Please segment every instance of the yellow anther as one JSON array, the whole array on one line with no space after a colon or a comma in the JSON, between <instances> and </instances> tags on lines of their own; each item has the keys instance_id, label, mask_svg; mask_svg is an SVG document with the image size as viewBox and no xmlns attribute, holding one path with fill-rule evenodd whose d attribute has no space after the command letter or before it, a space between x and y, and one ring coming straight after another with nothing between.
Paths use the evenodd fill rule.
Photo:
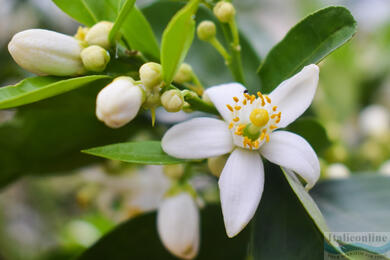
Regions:
<instances>
[{"instance_id":1,"label":"yellow anther","mask_svg":"<svg viewBox=\"0 0 390 260\"><path fill-rule=\"evenodd\" d=\"M271 99L267 96L265 96L266 99L268 103L271 103Z\"/></svg>"},{"instance_id":2,"label":"yellow anther","mask_svg":"<svg viewBox=\"0 0 390 260\"><path fill-rule=\"evenodd\" d=\"M237 128L237 130L241 131L242 130L247 126L244 124L240 124Z\"/></svg>"},{"instance_id":3,"label":"yellow anther","mask_svg":"<svg viewBox=\"0 0 390 260\"><path fill-rule=\"evenodd\" d=\"M277 106L275 106L271 109L274 111L276 111L277 110Z\"/></svg>"},{"instance_id":4,"label":"yellow anther","mask_svg":"<svg viewBox=\"0 0 390 260\"><path fill-rule=\"evenodd\" d=\"M259 146L259 141L257 139L254 143L255 148L258 148Z\"/></svg>"},{"instance_id":5,"label":"yellow anther","mask_svg":"<svg viewBox=\"0 0 390 260\"><path fill-rule=\"evenodd\" d=\"M271 119L273 119L277 117L280 118L281 116L281 112L280 112L276 114L272 114L271 117Z\"/></svg>"},{"instance_id":6,"label":"yellow anther","mask_svg":"<svg viewBox=\"0 0 390 260\"><path fill-rule=\"evenodd\" d=\"M276 129L278 127L275 125L271 125L269 128L272 130Z\"/></svg>"},{"instance_id":7,"label":"yellow anther","mask_svg":"<svg viewBox=\"0 0 390 260\"><path fill-rule=\"evenodd\" d=\"M250 104L251 104L256 100L256 96L255 95L251 95L250 98Z\"/></svg>"},{"instance_id":8,"label":"yellow anther","mask_svg":"<svg viewBox=\"0 0 390 260\"><path fill-rule=\"evenodd\" d=\"M235 117L233 120L234 122L238 122L240 120L239 117Z\"/></svg>"},{"instance_id":9,"label":"yellow anther","mask_svg":"<svg viewBox=\"0 0 390 260\"><path fill-rule=\"evenodd\" d=\"M234 125L235 124L231 123L229 125L229 129L232 129Z\"/></svg>"},{"instance_id":10,"label":"yellow anther","mask_svg":"<svg viewBox=\"0 0 390 260\"><path fill-rule=\"evenodd\" d=\"M275 122L275 123L279 123L281 119L280 116Z\"/></svg>"},{"instance_id":11,"label":"yellow anther","mask_svg":"<svg viewBox=\"0 0 390 260\"><path fill-rule=\"evenodd\" d=\"M265 133L263 132L262 131L260 138L261 141L263 141L265 137Z\"/></svg>"},{"instance_id":12,"label":"yellow anther","mask_svg":"<svg viewBox=\"0 0 390 260\"><path fill-rule=\"evenodd\" d=\"M267 110L257 108L252 111L249 117L250 120L255 126L260 127L261 127L267 124L269 120L269 115Z\"/></svg>"},{"instance_id":13,"label":"yellow anther","mask_svg":"<svg viewBox=\"0 0 390 260\"><path fill-rule=\"evenodd\" d=\"M243 101L243 105L246 105L247 104L247 100L245 98Z\"/></svg>"},{"instance_id":14,"label":"yellow anther","mask_svg":"<svg viewBox=\"0 0 390 260\"><path fill-rule=\"evenodd\" d=\"M234 109L236 110L240 110L241 108L241 106L235 106Z\"/></svg>"},{"instance_id":15,"label":"yellow anther","mask_svg":"<svg viewBox=\"0 0 390 260\"><path fill-rule=\"evenodd\" d=\"M257 92L258 97L261 98L263 95L262 96L261 92Z\"/></svg>"},{"instance_id":16,"label":"yellow anther","mask_svg":"<svg viewBox=\"0 0 390 260\"><path fill-rule=\"evenodd\" d=\"M244 93L244 97L248 99L249 101L250 99L250 95L246 93Z\"/></svg>"},{"instance_id":17,"label":"yellow anther","mask_svg":"<svg viewBox=\"0 0 390 260\"><path fill-rule=\"evenodd\" d=\"M226 105L228 109L232 112L234 111L232 106L228 104Z\"/></svg>"},{"instance_id":18,"label":"yellow anther","mask_svg":"<svg viewBox=\"0 0 390 260\"><path fill-rule=\"evenodd\" d=\"M240 136L244 133L241 131L240 131L237 129L235 133L235 134Z\"/></svg>"},{"instance_id":19,"label":"yellow anther","mask_svg":"<svg viewBox=\"0 0 390 260\"><path fill-rule=\"evenodd\" d=\"M269 134L265 134L267 144L269 142L270 138Z\"/></svg>"},{"instance_id":20,"label":"yellow anther","mask_svg":"<svg viewBox=\"0 0 390 260\"><path fill-rule=\"evenodd\" d=\"M236 103L237 102L240 100L236 97L233 97L233 99Z\"/></svg>"}]
</instances>

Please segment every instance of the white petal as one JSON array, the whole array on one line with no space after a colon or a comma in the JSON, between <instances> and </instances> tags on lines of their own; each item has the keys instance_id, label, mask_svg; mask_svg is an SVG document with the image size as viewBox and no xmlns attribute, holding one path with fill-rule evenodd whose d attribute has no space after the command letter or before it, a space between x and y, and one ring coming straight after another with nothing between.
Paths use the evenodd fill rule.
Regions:
<instances>
[{"instance_id":1,"label":"white petal","mask_svg":"<svg viewBox=\"0 0 390 260\"><path fill-rule=\"evenodd\" d=\"M260 201L264 185L264 170L262 160L257 152L238 148L233 151L228 160L219 179L219 184L222 209L227 235L230 237L234 237L247 225L254 215Z\"/></svg>"},{"instance_id":2,"label":"white petal","mask_svg":"<svg viewBox=\"0 0 390 260\"><path fill-rule=\"evenodd\" d=\"M192 197L187 193L181 193L181 194L171 197L166 198L161 205L158 211L157 222L157 227L160 238L165 247L173 254L184 259L192 259L197 255L199 248L200 233L199 226L199 214L198 209Z\"/></svg>"},{"instance_id":3,"label":"white petal","mask_svg":"<svg viewBox=\"0 0 390 260\"><path fill-rule=\"evenodd\" d=\"M214 105L225 121L229 122L232 120L232 116L231 111L229 111L226 105L229 104L231 105L234 104L233 97L241 98L243 96L243 92L247 89L244 86L238 83L230 83L214 86L209 88L205 91L205 95L209 98Z\"/></svg>"},{"instance_id":4,"label":"white petal","mask_svg":"<svg viewBox=\"0 0 390 260\"><path fill-rule=\"evenodd\" d=\"M320 167L318 158L315 152L307 141L298 135L285 131L275 131L270 136L270 142L263 145L260 149L260 153L268 160L283 167L290 169L301 176L307 183L306 189L310 189L316 183L320 175Z\"/></svg>"},{"instance_id":5,"label":"white petal","mask_svg":"<svg viewBox=\"0 0 390 260\"><path fill-rule=\"evenodd\" d=\"M233 148L233 141L231 133L227 125L224 121L216 119L203 117L205 118L197 118L175 125L167 131L162 139L162 147L165 152L174 157L188 159L199 159L222 155L230 152Z\"/></svg>"},{"instance_id":6,"label":"white petal","mask_svg":"<svg viewBox=\"0 0 390 260\"><path fill-rule=\"evenodd\" d=\"M305 67L298 73L294 76L288 79L283 82L273 91L269 95L272 101L272 105L278 106L278 110L282 112L281 119L280 124L279 122L278 127L285 127L298 118L302 114L303 114L310 105L313 99L317 88L319 76L319 68L314 63Z\"/></svg>"}]
</instances>

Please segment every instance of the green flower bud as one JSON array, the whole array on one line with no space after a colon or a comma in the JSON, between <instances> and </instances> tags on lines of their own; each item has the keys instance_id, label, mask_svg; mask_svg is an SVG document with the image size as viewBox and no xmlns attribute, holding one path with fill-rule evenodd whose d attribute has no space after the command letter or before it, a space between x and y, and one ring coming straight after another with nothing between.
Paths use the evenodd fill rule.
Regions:
<instances>
[{"instance_id":1,"label":"green flower bud","mask_svg":"<svg viewBox=\"0 0 390 260\"><path fill-rule=\"evenodd\" d=\"M158 85L162 82L162 69L160 64L152 62L149 62L144 64L140 67L139 72L140 78L142 83L145 87L150 89Z\"/></svg>"},{"instance_id":2,"label":"green flower bud","mask_svg":"<svg viewBox=\"0 0 390 260\"><path fill-rule=\"evenodd\" d=\"M218 177L220 176L228 158L226 155L221 155L223 156L220 156L208 158L208 161L207 161L209 169L214 176Z\"/></svg>"},{"instance_id":3,"label":"green flower bud","mask_svg":"<svg viewBox=\"0 0 390 260\"><path fill-rule=\"evenodd\" d=\"M52 31L39 29L31 29L17 33L8 44L8 50L15 61L23 68L38 75L71 76L75 76L82 75L85 71L80 56L82 49L80 42L73 37Z\"/></svg>"},{"instance_id":4,"label":"green flower bud","mask_svg":"<svg viewBox=\"0 0 390 260\"><path fill-rule=\"evenodd\" d=\"M82 63L83 61L84 66L87 70L97 72L103 72L107 65L110 60L110 56L108 52L109 51L107 51L101 47L96 45L94 45L84 49L81 53Z\"/></svg>"},{"instance_id":5,"label":"green flower bud","mask_svg":"<svg viewBox=\"0 0 390 260\"><path fill-rule=\"evenodd\" d=\"M220 22L227 23L233 20L235 15L235 9L233 5L231 3L223 1L219 1L215 6L213 10L214 14Z\"/></svg>"},{"instance_id":6,"label":"green flower bud","mask_svg":"<svg viewBox=\"0 0 390 260\"><path fill-rule=\"evenodd\" d=\"M197 30L197 32L198 38L204 41L209 41L215 37L216 35L216 27L213 21L203 21L198 25Z\"/></svg>"},{"instance_id":7,"label":"green flower bud","mask_svg":"<svg viewBox=\"0 0 390 260\"><path fill-rule=\"evenodd\" d=\"M166 165L163 167L163 171L166 176L173 179L178 179L183 175L184 171L184 165L182 164L174 164L172 165Z\"/></svg>"},{"instance_id":8,"label":"green flower bud","mask_svg":"<svg viewBox=\"0 0 390 260\"><path fill-rule=\"evenodd\" d=\"M103 21L96 24L89 29L85 37L86 42L90 45L98 45L106 49L110 48L109 34L113 26L112 22Z\"/></svg>"},{"instance_id":9,"label":"green flower bud","mask_svg":"<svg viewBox=\"0 0 390 260\"><path fill-rule=\"evenodd\" d=\"M183 63L180 67L174 78L174 81L180 84L191 81L193 77L192 67L189 64Z\"/></svg>"},{"instance_id":10,"label":"green flower bud","mask_svg":"<svg viewBox=\"0 0 390 260\"><path fill-rule=\"evenodd\" d=\"M164 92L164 93L161 97L161 103L164 108L169 112L179 112L182 108L184 104L184 100L183 96L179 90L171 90Z\"/></svg>"}]
</instances>

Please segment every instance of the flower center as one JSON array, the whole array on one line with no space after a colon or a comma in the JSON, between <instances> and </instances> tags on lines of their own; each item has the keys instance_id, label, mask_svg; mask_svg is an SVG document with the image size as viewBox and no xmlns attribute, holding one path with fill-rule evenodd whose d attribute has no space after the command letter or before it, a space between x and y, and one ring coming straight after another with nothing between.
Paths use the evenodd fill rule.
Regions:
<instances>
[{"instance_id":1,"label":"flower center","mask_svg":"<svg viewBox=\"0 0 390 260\"><path fill-rule=\"evenodd\" d=\"M233 120L229 123L229 127L232 131L235 144L244 148L251 149L257 149L265 142L269 142L270 137L269 134L278 127L277 126L281 119L281 112L277 112L277 106L272 106L271 101L269 97L258 92L257 97L254 95L250 95L245 91L242 98L237 97L233 97L234 104L226 104L227 108L231 111Z\"/></svg>"}]
</instances>

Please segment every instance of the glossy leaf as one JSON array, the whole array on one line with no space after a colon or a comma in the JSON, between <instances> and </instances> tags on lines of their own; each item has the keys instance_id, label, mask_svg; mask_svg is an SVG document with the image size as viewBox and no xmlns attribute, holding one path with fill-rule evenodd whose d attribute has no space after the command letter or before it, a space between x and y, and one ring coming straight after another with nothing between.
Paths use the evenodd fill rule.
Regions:
<instances>
[{"instance_id":1,"label":"glossy leaf","mask_svg":"<svg viewBox=\"0 0 390 260\"><path fill-rule=\"evenodd\" d=\"M84 1L80 0L52 0L59 8L77 21L85 25L90 26L94 25L98 20L97 18L91 10L90 8Z\"/></svg>"},{"instance_id":2,"label":"glossy leaf","mask_svg":"<svg viewBox=\"0 0 390 260\"><path fill-rule=\"evenodd\" d=\"M319 62L333 51L347 42L356 33L356 23L353 17L348 10L342 7L329 7L311 14L293 27L282 40L269 53L259 69L258 74L261 80L261 87L263 91L267 93L271 91L284 80L289 78L298 72L306 65Z\"/></svg>"},{"instance_id":3,"label":"glossy leaf","mask_svg":"<svg viewBox=\"0 0 390 260\"><path fill-rule=\"evenodd\" d=\"M267 259L323 259L323 236L318 227L322 229L326 229L323 222L318 215L318 211L304 192L294 184L292 188L278 166L266 164L265 175L265 185L264 190L258 210L254 218L252 252L254 260Z\"/></svg>"},{"instance_id":4,"label":"glossy leaf","mask_svg":"<svg viewBox=\"0 0 390 260\"><path fill-rule=\"evenodd\" d=\"M160 57L160 49L157 41L153 31L149 23L141 11L135 6L130 12L122 26L121 30L123 37L127 40L130 45L132 49L139 50L150 59L158 61Z\"/></svg>"},{"instance_id":5,"label":"glossy leaf","mask_svg":"<svg viewBox=\"0 0 390 260\"><path fill-rule=\"evenodd\" d=\"M301 136L307 140L316 152L319 156L332 144L327 134L325 129L320 122L313 118L309 117L303 117L294 122L288 126L287 130L295 133Z\"/></svg>"},{"instance_id":6,"label":"glossy leaf","mask_svg":"<svg viewBox=\"0 0 390 260\"><path fill-rule=\"evenodd\" d=\"M98 121L95 115L95 105L97 92L110 81L101 80L89 84L85 87L74 90L64 94L18 108L14 118L0 124L0 137L0 187L22 176L29 175L41 175L68 172L77 168L99 161L99 158L86 155L79 151L91 147L126 141L141 128L145 131L151 128L147 120L141 118L122 128L113 130Z\"/></svg>"},{"instance_id":7,"label":"glossy leaf","mask_svg":"<svg viewBox=\"0 0 390 260\"><path fill-rule=\"evenodd\" d=\"M137 217L124 223L105 236L94 245L83 253L77 260L99 260L108 259L112 260L133 259L144 259L173 260L177 259L167 252L158 238L156 223L156 213L149 213L149 214ZM201 211L201 242L199 255L194 259L201 260L217 259L232 260L245 260L247 253L247 244L249 240L249 229L245 230L236 238L230 239L226 236L220 206L208 206Z\"/></svg>"},{"instance_id":8,"label":"glossy leaf","mask_svg":"<svg viewBox=\"0 0 390 260\"><path fill-rule=\"evenodd\" d=\"M161 61L163 72L163 77L166 84L169 85L172 81L180 65L184 59L193 41L195 30L195 22L193 17L198 7L200 0L191 0L185 7L175 14L164 31L162 38Z\"/></svg>"},{"instance_id":9,"label":"glossy leaf","mask_svg":"<svg viewBox=\"0 0 390 260\"><path fill-rule=\"evenodd\" d=\"M84 151L83 152L88 154L105 158L115 160L132 163L147 164L173 164L182 163L183 160L172 157L168 155L162 150L160 141L144 141L142 142L133 142L114 144L101 147L92 148Z\"/></svg>"},{"instance_id":10,"label":"glossy leaf","mask_svg":"<svg viewBox=\"0 0 390 260\"><path fill-rule=\"evenodd\" d=\"M94 76L89 76L66 79L55 77L38 77L28 78L15 85L0 88L0 109L12 108L23 105L28 104L54 96L61 94L86 85L99 80L106 80L111 78L109 76L101 75L92 75Z\"/></svg>"}]
</instances>

